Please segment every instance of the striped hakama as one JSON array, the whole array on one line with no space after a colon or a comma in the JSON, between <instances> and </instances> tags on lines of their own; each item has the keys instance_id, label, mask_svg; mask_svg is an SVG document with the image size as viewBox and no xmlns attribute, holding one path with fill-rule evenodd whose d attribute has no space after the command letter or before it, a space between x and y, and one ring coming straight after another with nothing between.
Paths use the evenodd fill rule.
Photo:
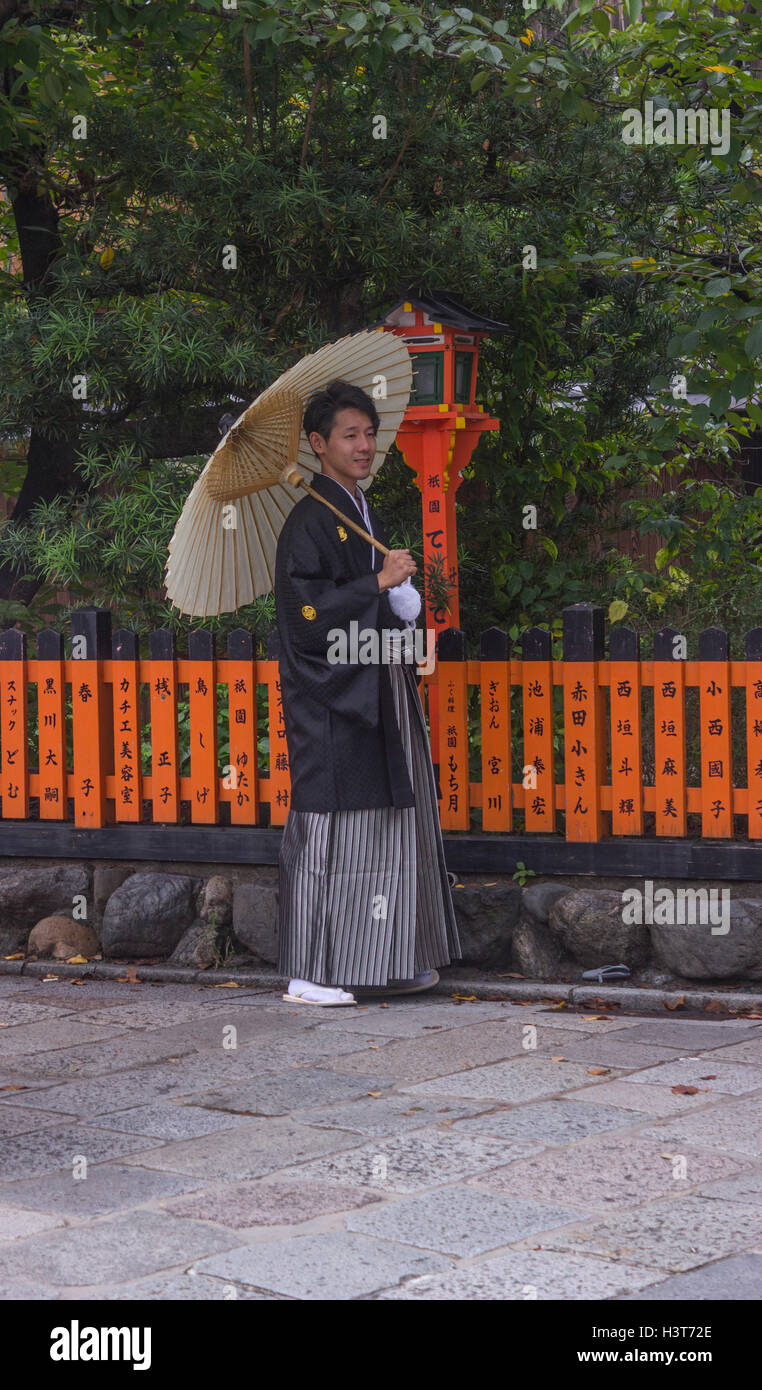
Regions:
<instances>
[{"instance_id":1,"label":"striped hakama","mask_svg":"<svg viewBox=\"0 0 762 1390\"><path fill-rule=\"evenodd\" d=\"M416 802L415 806L327 812L288 812L280 853L278 974L346 988L386 984L388 980L410 979L419 972L447 964L461 954L439 823L436 790L425 722L412 665L393 660L393 652L388 661L395 711ZM401 639L382 635L382 642L396 642Z\"/></svg>"}]
</instances>

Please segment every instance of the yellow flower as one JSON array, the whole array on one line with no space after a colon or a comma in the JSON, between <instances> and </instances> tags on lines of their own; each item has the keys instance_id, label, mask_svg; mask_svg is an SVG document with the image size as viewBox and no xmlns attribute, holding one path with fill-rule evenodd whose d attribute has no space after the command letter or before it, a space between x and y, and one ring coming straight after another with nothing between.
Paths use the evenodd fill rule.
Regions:
<instances>
[{"instance_id":1,"label":"yellow flower","mask_svg":"<svg viewBox=\"0 0 762 1390\"><path fill-rule=\"evenodd\" d=\"M713 72L718 72L733 75L737 70L735 67L721 64L718 65L704 66L703 70Z\"/></svg>"},{"instance_id":2,"label":"yellow flower","mask_svg":"<svg viewBox=\"0 0 762 1390\"><path fill-rule=\"evenodd\" d=\"M527 45L531 45L534 38L534 32L528 27L520 37L521 42Z\"/></svg>"}]
</instances>

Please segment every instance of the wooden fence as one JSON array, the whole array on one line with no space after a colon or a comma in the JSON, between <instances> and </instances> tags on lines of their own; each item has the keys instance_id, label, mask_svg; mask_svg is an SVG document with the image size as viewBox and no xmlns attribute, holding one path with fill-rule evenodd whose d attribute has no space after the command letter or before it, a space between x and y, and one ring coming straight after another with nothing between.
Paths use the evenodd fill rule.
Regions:
<instances>
[{"instance_id":1,"label":"wooden fence","mask_svg":"<svg viewBox=\"0 0 762 1390\"><path fill-rule=\"evenodd\" d=\"M686 837L689 814L698 814L702 837L727 840L740 835L733 817L744 817L747 839L762 840L762 627L746 635L745 660L730 660L727 634L716 628L701 633L697 660L688 660L679 634L668 627L655 635L652 660L641 660L637 633L621 626L610 632L608 659L604 658L604 610L580 603L563 611L563 658L552 660L550 633L535 627L523 634L521 659L510 659L508 634L494 628L481 635L479 660L466 660L464 633L450 628L440 635L435 670L418 686L435 718L442 830L472 831L472 810L480 809L482 832L563 833L568 842L644 836L646 826L655 837ZM199 629L189 635L187 658L178 656L171 630L149 633L149 658L140 658L136 633L112 628L108 610L82 608L71 617L71 658L64 657L64 636L49 629L38 634L36 659L27 659L25 635L13 628L0 634L0 817L6 821L30 820L30 799L38 800L40 822L69 821L78 828L154 823L178 825L186 802L191 825L222 825L221 805L227 801L231 826L283 826L288 812L290 781L274 638L267 659L256 659L253 634L240 629L229 634L225 659L216 657L214 634ZM687 785L688 688L698 688L699 785ZM178 701L183 684L188 689L190 768L181 776ZM229 752L225 768L218 761L217 684L225 685ZM269 754L260 768L257 686L264 686L269 719ZM142 769L141 686L149 689L150 773ZM36 687L38 730L35 771L28 738L30 687ZM647 733L654 780L646 785L642 753ZM742 713L731 718L731 687L742 690ZM734 761L746 770L744 786L734 786ZM67 727L66 686L71 687L71 725ZM653 702L647 729L644 694ZM478 712L468 711L477 687ZM471 779L478 755L481 779Z\"/></svg>"}]
</instances>

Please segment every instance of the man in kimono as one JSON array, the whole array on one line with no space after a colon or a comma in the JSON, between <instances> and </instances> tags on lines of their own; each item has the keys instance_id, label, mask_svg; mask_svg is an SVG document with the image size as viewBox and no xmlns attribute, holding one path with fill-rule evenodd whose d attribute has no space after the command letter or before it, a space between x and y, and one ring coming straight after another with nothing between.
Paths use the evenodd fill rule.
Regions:
<instances>
[{"instance_id":1,"label":"man in kimono","mask_svg":"<svg viewBox=\"0 0 762 1390\"><path fill-rule=\"evenodd\" d=\"M356 1004L353 991L405 993L433 987L439 979L436 967L461 954L438 818L437 796L426 728L412 661L400 661L399 634L420 611L420 597L407 581L417 570L407 549L384 555L317 500L307 495L291 511L280 533L276 557L275 591L281 691L291 779L291 800L280 853L279 973L291 979L286 1000L323 1005ZM362 390L338 379L310 399L302 426L323 470L311 480L315 490L387 546L388 538L357 482L370 474L379 420L372 399ZM374 630L379 634L378 658L365 663L356 653ZM349 660L335 660L337 635L345 634Z\"/></svg>"}]
</instances>

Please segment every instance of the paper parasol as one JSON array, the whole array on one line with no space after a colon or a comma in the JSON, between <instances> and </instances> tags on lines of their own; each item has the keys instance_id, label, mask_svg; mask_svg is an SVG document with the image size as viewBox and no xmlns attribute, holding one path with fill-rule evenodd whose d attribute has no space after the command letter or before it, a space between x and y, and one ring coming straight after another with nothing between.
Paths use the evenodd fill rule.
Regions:
<instances>
[{"instance_id":1,"label":"paper parasol","mask_svg":"<svg viewBox=\"0 0 762 1390\"><path fill-rule=\"evenodd\" d=\"M285 477L321 471L304 433L301 424L308 397L338 377L364 389L373 399L380 419L376 452L368 478L358 481L363 490L370 486L396 436L409 400L413 369L407 346L398 336L380 328L349 335L303 358L270 386L242 413L215 449L190 492L170 542L164 589L173 606L192 616L216 615L238 609L273 590L277 540L284 522L306 486L285 481Z\"/></svg>"}]
</instances>

